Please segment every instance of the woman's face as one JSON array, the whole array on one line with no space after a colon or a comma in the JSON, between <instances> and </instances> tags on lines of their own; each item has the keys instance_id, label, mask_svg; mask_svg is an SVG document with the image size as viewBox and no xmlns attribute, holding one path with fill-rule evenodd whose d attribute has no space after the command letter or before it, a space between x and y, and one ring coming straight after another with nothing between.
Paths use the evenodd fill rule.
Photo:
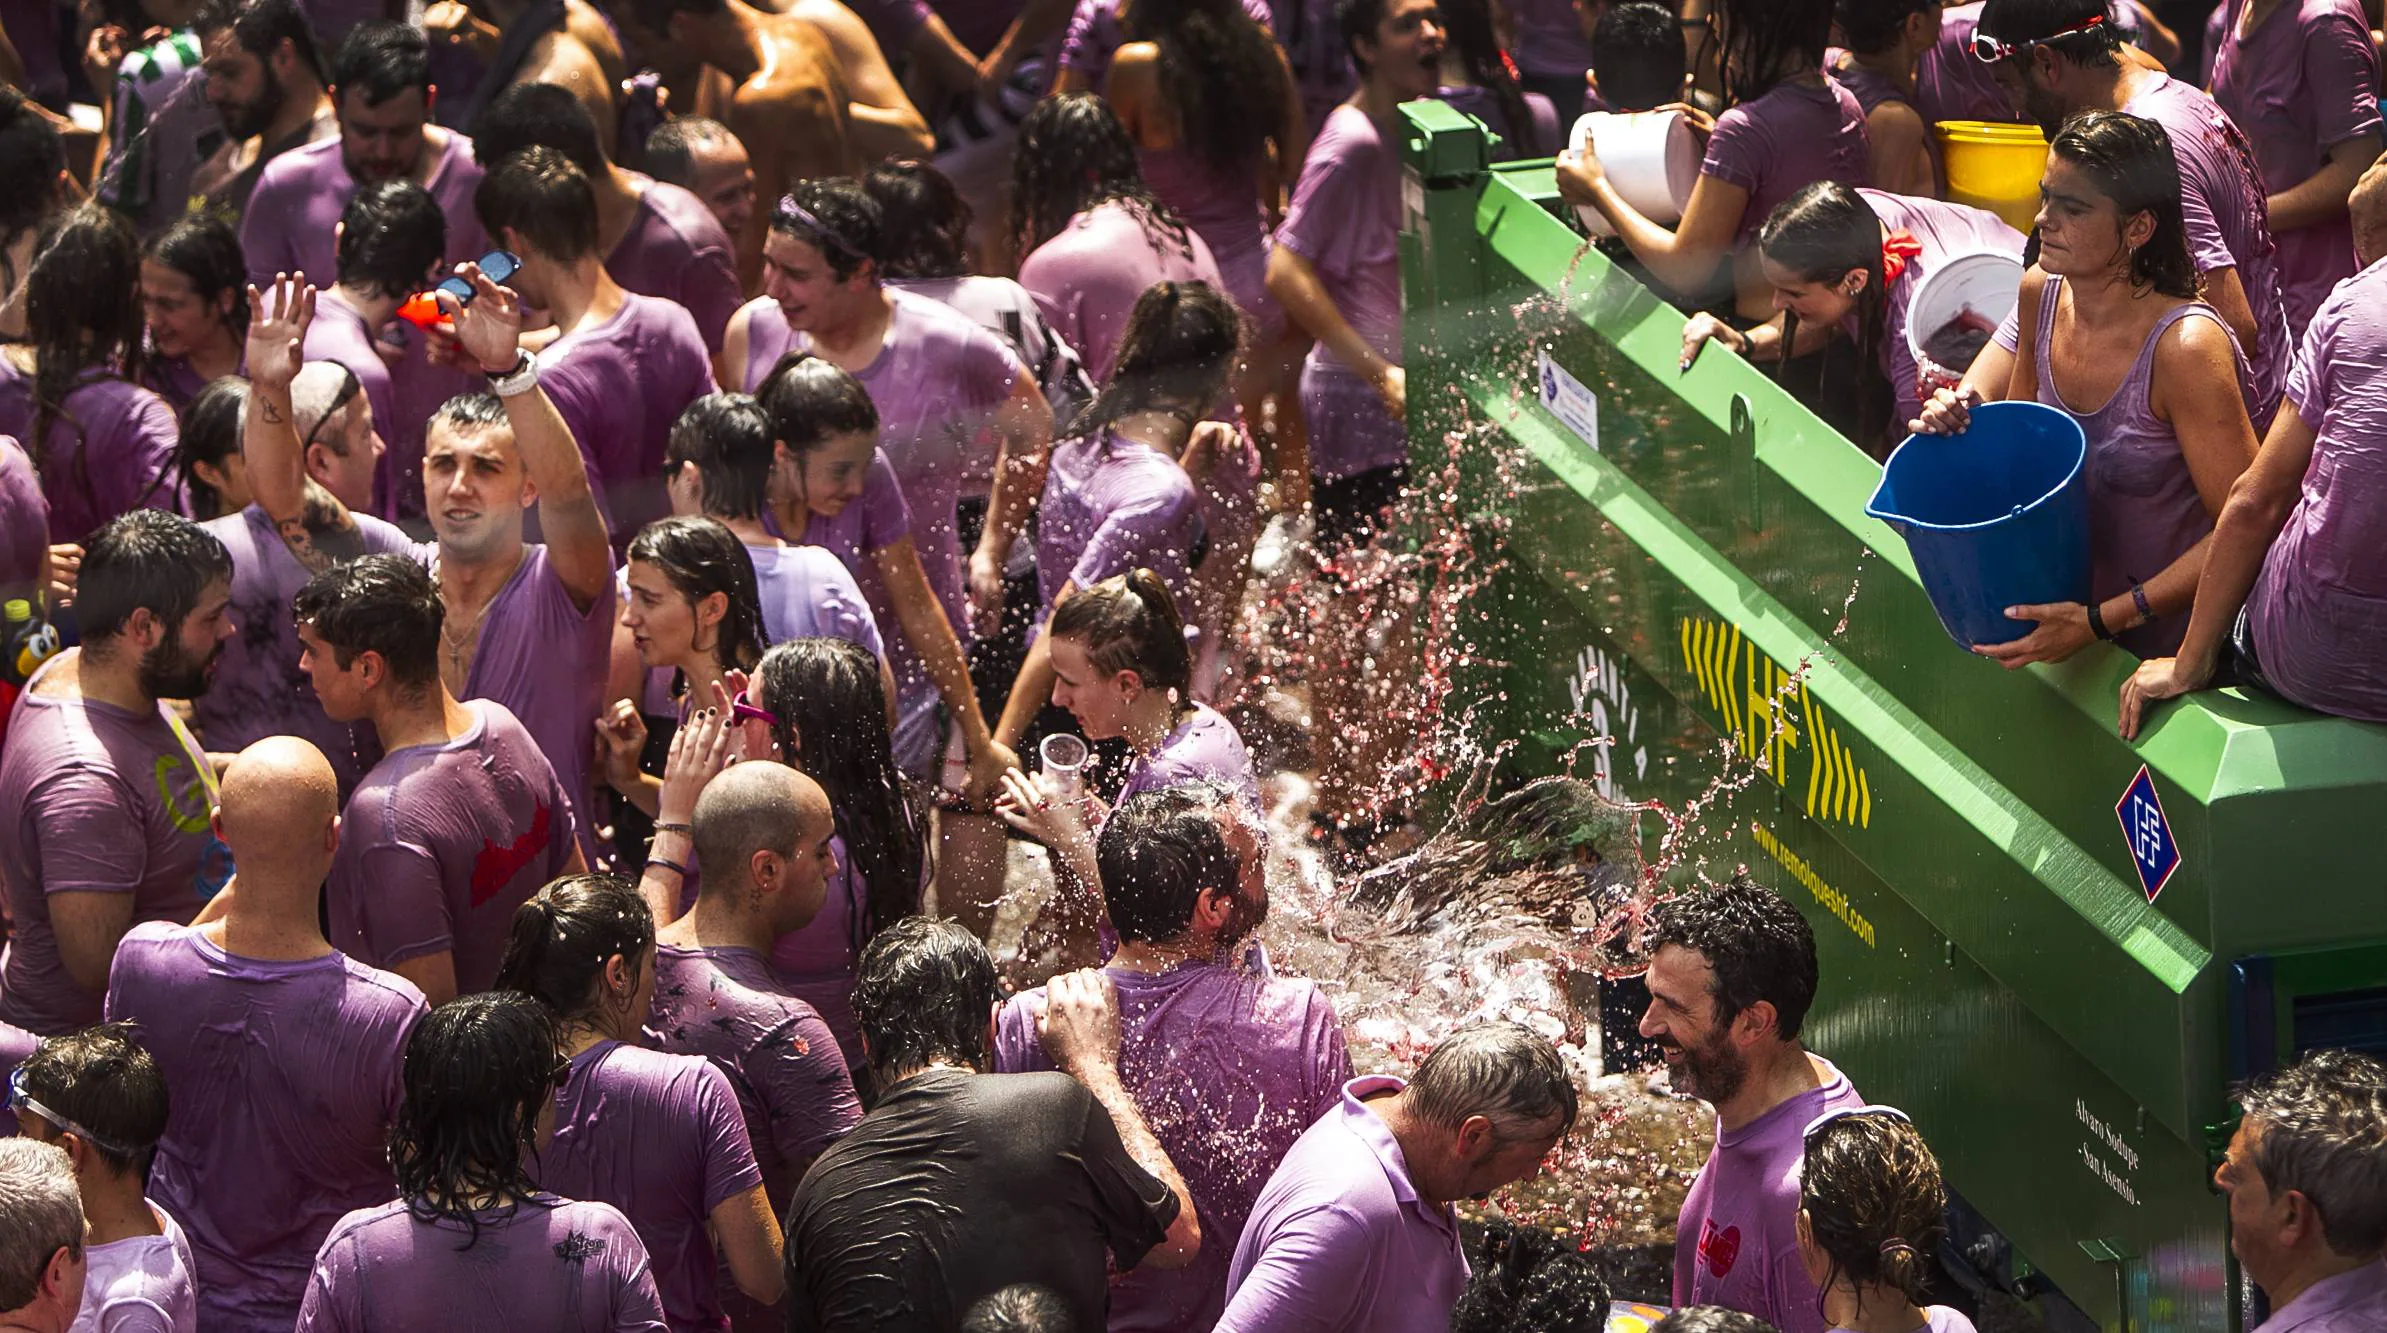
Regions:
<instances>
[{"instance_id":1,"label":"woman's face","mask_svg":"<svg viewBox=\"0 0 2387 1333\"><path fill-rule=\"evenodd\" d=\"M876 445L875 432L832 435L826 442L802 455L793 454L782 442L775 449L775 480L804 503L809 512L832 519L863 493ZM800 535L789 533L791 541Z\"/></svg>"},{"instance_id":2,"label":"woman's face","mask_svg":"<svg viewBox=\"0 0 2387 1333\"><path fill-rule=\"evenodd\" d=\"M2071 277L2102 276L2129 265L2133 244L2144 244L2153 232L2152 218L2143 213L2125 219L2113 200L2102 192L2086 173L2059 156L2050 154L2042 177L2040 206L2036 219L2040 240L2039 266L2046 272Z\"/></svg>"},{"instance_id":3,"label":"woman's face","mask_svg":"<svg viewBox=\"0 0 2387 1333\"><path fill-rule=\"evenodd\" d=\"M1794 314L1802 323L1823 327L1835 325L1849 314L1869 277L1862 269L1843 275L1837 280L1804 278L1797 273L1761 256L1761 269L1772 290L1772 308Z\"/></svg>"},{"instance_id":4,"label":"woman's face","mask_svg":"<svg viewBox=\"0 0 2387 1333\"><path fill-rule=\"evenodd\" d=\"M1134 681L1132 673L1123 672L1106 678L1092 662L1083 640L1070 635L1051 638L1051 659L1055 674L1052 702L1070 712L1090 740L1114 739L1125 735L1131 697L1123 681Z\"/></svg>"},{"instance_id":5,"label":"woman's face","mask_svg":"<svg viewBox=\"0 0 2387 1333\"><path fill-rule=\"evenodd\" d=\"M186 275L152 259L141 261L139 286L144 313L152 343L161 356L186 357L225 331L230 308L231 294L226 293L211 301L200 294Z\"/></svg>"},{"instance_id":6,"label":"woman's face","mask_svg":"<svg viewBox=\"0 0 2387 1333\"><path fill-rule=\"evenodd\" d=\"M703 614L720 595L714 593L696 604L674 587L659 566L649 561L632 559L628 566L629 595L619 621L631 633L642 664L652 669L684 663L708 648L711 634L717 627L718 614Z\"/></svg>"}]
</instances>

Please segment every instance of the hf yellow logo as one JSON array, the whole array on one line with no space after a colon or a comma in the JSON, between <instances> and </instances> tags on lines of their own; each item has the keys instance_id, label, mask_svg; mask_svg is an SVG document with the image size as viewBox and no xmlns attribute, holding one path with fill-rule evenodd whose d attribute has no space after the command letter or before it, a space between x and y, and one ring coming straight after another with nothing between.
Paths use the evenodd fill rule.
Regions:
<instances>
[{"instance_id":1,"label":"hf yellow logo","mask_svg":"<svg viewBox=\"0 0 2387 1333\"><path fill-rule=\"evenodd\" d=\"M1785 669L1754 647L1737 627L1702 617L1684 617L1677 623L1684 661L1702 696L1739 749L1776 785L1796 792L1790 773L1794 751L1806 758L1805 811L1810 818L1869 828L1872 808L1869 779L1838 727L1814 701L1802 678Z\"/></svg>"}]
</instances>

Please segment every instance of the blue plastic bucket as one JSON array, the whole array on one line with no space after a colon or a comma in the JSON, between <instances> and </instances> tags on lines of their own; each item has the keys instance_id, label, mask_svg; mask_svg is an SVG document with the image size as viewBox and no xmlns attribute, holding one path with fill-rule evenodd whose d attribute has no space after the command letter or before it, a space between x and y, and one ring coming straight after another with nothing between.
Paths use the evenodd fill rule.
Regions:
<instances>
[{"instance_id":1,"label":"blue plastic bucket","mask_svg":"<svg viewBox=\"0 0 2387 1333\"><path fill-rule=\"evenodd\" d=\"M1911 435L1891 454L1866 513L1894 527L1906 540L1922 582L1948 634L1966 648L2011 641L2029 633L2034 623L2007 618L2004 609L2012 605L2086 601L2090 580L2084 433L2072 416L2036 402L2014 401L1976 405L1967 432L1953 436Z\"/></svg>"}]
</instances>

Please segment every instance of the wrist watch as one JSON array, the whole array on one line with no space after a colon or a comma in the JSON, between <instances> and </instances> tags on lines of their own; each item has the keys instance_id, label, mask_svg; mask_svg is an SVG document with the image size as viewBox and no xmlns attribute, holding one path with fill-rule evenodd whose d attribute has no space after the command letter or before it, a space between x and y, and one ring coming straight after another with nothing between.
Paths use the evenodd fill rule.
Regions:
<instances>
[{"instance_id":1,"label":"wrist watch","mask_svg":"<svg viewBox=\"0 0 2387 1333\"><path fill-rule=\"evenodd\" d=\"M528 351L518 351L517 360L511 368L497 372L486 372L492 392L501 398L514 397L536 386L538 375L537 361Z\"/></svg>"}]
</instances>

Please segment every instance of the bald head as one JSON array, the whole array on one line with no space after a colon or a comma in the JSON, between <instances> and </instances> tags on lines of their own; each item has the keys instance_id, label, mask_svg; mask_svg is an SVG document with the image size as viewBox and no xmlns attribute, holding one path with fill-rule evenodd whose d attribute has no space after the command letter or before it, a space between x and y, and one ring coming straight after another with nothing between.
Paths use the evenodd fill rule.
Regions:
<instances>
[{"instance_id":1,"label":"bald head","mask_svg":"<svg viewBox=\"0 0 2387 1333\"><path fill-rule=\"evenodd\" d=\"M2358 262L2365 268L2387 255L2387 156L2383 156L2369 167L2358 181L2349 198L2349 210Z\"/></svg>"},{"instance_id":2,"label":"bald head","mask_svg":"<svg viewBox=\"0 0 2387 1333\"><path fill-rule=\"evenodd\" d=\"M749 888L756 853L769 852L788 859L827 837L833 821L831 805L823 789L808 776L775 761L750 761L733 765L711 780L698 798L692 820L697 857L705 869L701 891L708 896Z\"/></svg>"},{"instance_id":3,"label":"bald head","mask_svg":"<svg viewBox=\"0 0 2387 1333\"><path fill-rule=\"evenodd\" d=\"M304 739L284 736L261 740L239 753L221 780L215 821L217 833L232 853L245 886L263 879L289 879L307 884L310 895L329 867L340 800L334 773L324 755Z\"/></svg>"}]
</instances>

